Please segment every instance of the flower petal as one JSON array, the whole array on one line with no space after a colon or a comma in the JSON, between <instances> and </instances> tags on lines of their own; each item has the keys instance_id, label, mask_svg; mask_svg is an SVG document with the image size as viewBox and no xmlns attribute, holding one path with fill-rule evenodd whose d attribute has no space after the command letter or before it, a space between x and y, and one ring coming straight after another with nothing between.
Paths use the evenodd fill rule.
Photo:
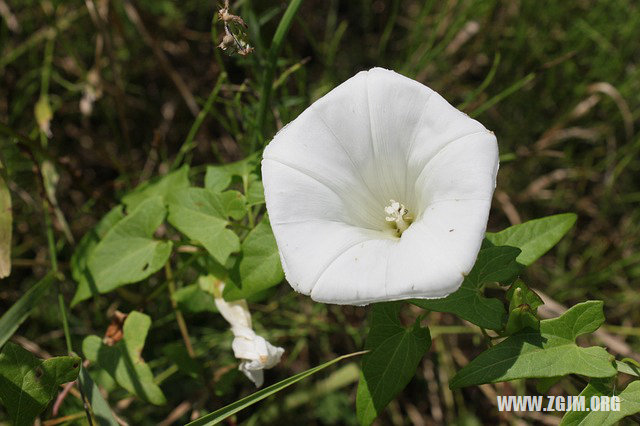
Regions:
<instances>
[{"instance_id":1,"label":"flower petal","mask_svg":"<svg viewBox=\"0 0 640 426\"><path fill-rule=\"evenodd\" d=\"M246 301L244 300L228 302L220 296L214 298L215 305L223 316L230 324L234 339L232 343L232 348L234 352L234 356L242 361L239 368L258 388L262 385L264 380L263 369L271 368L277 364L284 352L283 348L273 346L261 336L257 335L251 327L251 316ZM217 290L221 294L225 284L221 284Z\"/></svg>"},{"instance_id":2,"label":"flower petal","mask_svg":"<svg viewBox=\"0 0 640 426\"><path fill-rule=\"evenodd\" d=\"M235 327L232 329L235 336L232 345L235 357L242 360L239 369L242 372L259 387L263 384L264 375L262 370L271 368L279 362L284 352L283 348L274 346L263 338L255 333L252 329L244 327Z\"/></svg>"},{"instance_id":3,"label":"flower petal","mask_svg":"<svg viewBox=\"0 0 640 426\"><path fill-rule=\"evenodd\" d=\"M366 106L365 74L361 73L332 91L280 131L265 149L263 165L267 170L263 171L266 198L278 199L277 195L271 196L271 190L289 191L287 183L299 178L292 176L293 171L286 173L282 167L275 167L273 163L276 162L316 181L315 187L322 186L336 195L340 203L339 207L333 205L336 214L341 214L348 222L359 226L372 227L379 227L379 218L369 213L378 206L378 202L360 172L364 162L371 158L370 147L369 117L367 112L361 109ZM348 108L342 111L345 124L342 128L329 127L328 120L323 116L327 107L335 104ZM279 222L301 219L288 214L280 218L279 210L269 215ZM326 218L319 210L316 219ZM344 128L353 131L347 134L341 133ZM360 188L363 190L354 192L352 188ZM270 173L269 167L275 172Z\"/></svg>"},{"instance_id":4,"label":"flower petal","mask_svg":"<svg viewBox=\"0 0 640 426\"><path fill-rule=\"evenodd\" d=\"M275 237L283 259L286 259L285 277L294 289L304 294L310 294L325 270L348 250L356 245L367 241L380 239L382 234L376 231L356 227L335 221L317 221L300 222L276 225L272 224Z\"/></svg>"},{"instance_id":5,"label":"flower petal","mask_svg":"<svg viewBox=\"0 0 640 426\"><path fill-rule=\"evenodd\" d=\"M419 199L418 204L422 210L433 203L445 200L490 200L494 192L498 167L498 150L495 136L487 130L462 137L446 145L427 163L419 176L415 179L415 191Z\"/></svg>"},{"instance_id":6,"label":"flower petal","mask_svg":"<svg viewBox=\"0 0 640 426\"><path fill-rule=\"evenodd\" d=\"M228 302L221 297L216 297L214 300L215 305L223 317L230 323L232 327L240 327L251 328L252 326L250 313L248 309L247 303L244 299L236 301ZM221 287L221 292L224 287Z\"/></svg>"},{"instance_id":7,"label":"flower petal","mask_svg":"<svg viewBox=\"0 0 640 426\"><path fill-rule=\"evenodd\" d=\"M241 372L253 382L257 388L261 387L264 382L264 372L262 369L256 370L248 368L250 362L244 361L240 363L238 368Z\"/></svg>"},{"instance_id":8,"label":"flower petal","mask_svg":"<svg viewBox=\"0 0 640 426\"><path fill-rule=\"evenodd\" d=\"M384 169L375 171L367 178L372 181L381 181L382 185L377 189L383 196L383 203L392 198L401 198L405 204L411 208L416 208L414 185L416 178L428 163L448 144L471 134L488 132L483 126L452 106L440 95L426 86L392 71L380 68L374 68L367 73L368 106L375 157L379 159L376 164L387 165Z\"/></svg>"},{"instance_id":9,"label":"flower petal","mask_svg":"<svg viewBox=\"0 0 640 426\"><path fill-rule=\"evenodd\" d=\"M278 224L295 223L318 220L336 221L342 223L352 222L351 216L347 212L348 207L344 204L351 198L347 189L347 185L333 181L334 177L328 178L324 175L316 174L302 166L269 157L264 159L262 163L265 197L270 205L269 213L272 226ZM355 217L363 221L367 221L367 214L371 209L358 209L354 208ZM289 194L297 194L295 199L290 198ZM372 222L375 217L369 218Z\"/></svg>"},{"instance_id":10,"label":"flower petal","mask_svg":"<svg viewBox=\"0 0 640 426\"><path fill-rule=\"evenodd\" d=\"M329 303L362 305L379 300L393 300L393 288L387 289L386 275L388 258L398 246L398 240L388 239L368 239L351 246L338 255L320 274L310 294L314 301Z\"/></svg>"},{"instance_id":11,"label":"flower petal","mask_svg":"<svg viewBox=\"0 0 640 426\"><path fill-rule=\"evenodd\" d=\"M484 236L490 204L490 200L447 200L430 205L420 221L413 223L399 240L383 239L363 241L344 251L322 274L310 295L314 300L327 303L361 305L375 302L416 298L442 298L456 291L473 266Z\"/></svg>"},{"instance_id":12,"label":"flower petal","mask_svg":"<svg viewBox=\"0 0 640 426\"><path fill-rule=\"evenodd\" d=\"M447 200L430 205L419 221L412 224L410 228L403 234L396 252L390 254L389 269L387 273L388 287L393 289L393 293L404 297L437 298L445 297L458 289L464 278L471 271L484 237L491 200Z\"/></svg>"}]
</instances>

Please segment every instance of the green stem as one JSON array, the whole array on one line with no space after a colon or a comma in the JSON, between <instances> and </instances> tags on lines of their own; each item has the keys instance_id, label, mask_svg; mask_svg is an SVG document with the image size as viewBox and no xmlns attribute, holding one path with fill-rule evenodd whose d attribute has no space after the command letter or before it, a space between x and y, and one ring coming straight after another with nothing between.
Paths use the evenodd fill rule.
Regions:
<instances>
[{"instance_id":1,"label":"green stem","mask_svg":"<svg viewBox=\"0 0 640 426\"><path fill-rule=\"evenodd\" d=\"M213 16L211 22L211 39L214 46L216 46L214 50L214 55L216 62L220 68L221 73L226 73L226 68L224 64L220 50L217 46L220 42L218 35L217 24L218 20L217 15L218 17L217 11Z\"/></svg>"},{"instance_id":2,"label":"green stem","mask_svg":"<svg viewBox=\"0 0 640 426\"><path fill-rule=\"evenodd\" d=\"M261 94L258 113L256 135L252 142L251 152L254 152L257 146L262 144L266 131L265 127L267 110L269 107L277 58L281 49L286 35L303 0L292 0L289 4L275 32L267 57L267 61L263 75Z\"/></svg>"},{"instance_id":3,"label":"green stem","mask_svg":"<svg viewBox=\"0 0 640 426\"><path fill-rule=\"evenodd\" d=\"M640 328L636 327L621 326L611 325L604 325L603 328L608 332L625 336L636 336L640 337Z\"/></svg>"},{"instance_id":4,"label":"green stem","mask_svg":"<svg viewBox=\"0 0 640 426\"><path fill-rule=\"evenodd\" d=\"M388 20L381 36L378 49L378 53L379 57L383 57L391 35L396 22L399 10L400 2L399 0L394 0L391 10L391 15Z\"/></svg>"},{"instance_id":5,"label":"green stem","mask_svg":"<svg viewBox=\"0 0 640 426\"><path fill-rule=\"evenodd\" d=\"M481 105L475 110L468 115L473 118L477 117L485 111L501 101L512 94L519 90L535 78L535 73L530 73L520 80L514 83L506 89L496 95L485 102Z\"/></svg>"},{"instance_id":6,"label":"green stem","mask_svg":"<svg viewBox=\"0 0 640 426\"><path fill-rule=\"evenodd\" d=\"M52 62L53 56L53 51L55 43L55 32L47 39L47 43L45 44L44 57L41 75L40 96L40 100L50 105L48 98L51 75ZM43 148L46 149L48 144L48 136L41 129L39 133L40 138L40 142Z\"/></svg>"},{"instance_id":7,"label":"green stem","mask_svg":"<svg viewBox=\"0 0 640 426\"><path fill-rule=\"evenodd\" d=\"M481 93L486 89L493 79L495 77L501 57L499 52L494 56L494 60L491 68L487 75L481 84L468 95L463 103L457 107L460 110L464 111L473 100Z\"/></svg>"},{"instance_id":8,"label":"green stem","mask_svg":"<svg viewBox=\"0 0 640 426\"><path fill-rule=\"evenodd\" d=\"M57 253L51 215L49 209L50 206L46 198L43 202L44 217L45 221L47 242L50 256L50 260L53 274L57 276L58 269ZM70 332L64 299L59 286L57 287L59 311L63 328L68 355L73 352Z\"/></svg>"},{"instance_id":9,"label":"green stem","mask_svg":"<svg viewBox=\"0 0 640 426\"><path fill-rule=\"evenodd\" d=\"M227 76L226 72L222 72L219 77L214 87L210 93L205 103L203 108L196 117L191 127L185 140L180 148L176 157L172 165L172 170L178 167L182 162L185 155L193 149L193 141L198 131L204 120L209 113L218 95L222 85L226 80Z\"/></svg>"},{"instance_id":10,"label":"green stem","mask_svg":"<svg viewBox=\"0 0 640 426\"><path fill-rule=\"evenodd\" d=\"M174 374L179 371L179 369L177 365L173 364L165 370L161 372L154 378L154 382L158 385L160 385L167 379Z\"/></svg>"},{"instance_id":11,"label":"green stem","mask_svg":"<svg viewBox=\"0 0 640 426\"><path fill-rule=\"evenodd\" d=\"M55 243L55 239L53 231L53 227L51 217L49 210L50 204L45 200L43 200L43 206L47 240L52 270L54 273L58 273L57 253Z\"/></svg>"},{"instance_id":12,"label":"green stem","mask_svg":"<svg viewBox=\"0 0 640 426\"><path fill-rule=\"evenodd\" d=\"M478 329L465 326L447 326L431 325L429 327L432 338L442 335L449 334L482 334L482 331Z\"/></svg>"},{"instance_id":13,"label":"green stem","mask_svg":"<svg viewBox=\"0 0 640 426\"><path fill-rule=\"evenodd\" d=\"M43 200L43 205L46 229L46 232L48 247L50 254L50 258L53 275L57 275L58 270L57 253L51 217L49 210L49 203L45 200ZM63 328L67 350L69 355L73 352L70 332L64 299L59 287L57 288L59 311Z\"/></svg>"},{"instance_id":14,"label":"green stem","mask_svg":"<svg viewBox=\"0 0 640 426\"><path fill-rule=\"evenodd\" d=\"M192 346L185 321L183 316L177 305L177 303L174 297L176 290L172 269L168 260L165 264L165 274L167 279L170 296L170 301L175 314L176 318L187 352L192 359L196 357L195 353Z\"/></svg>"},{"instance_id":15,"label":"green stem","mask_svg":"<svg viewBox=\"0 0 640 426\"><path fill-rule=\"evenodd\" d=\"M40 96L48 96L49 90L49 86L51 75L52 64L53 52L55 41L55 35L53 35L47 39L47 43L45 45L43 66L41 75L41 79Z\"/></svg>"},{"instance_id":16,"label":"green stem","mask_svg":"<svg viewBox=\"0 0 640 426\"><path fill-rule=\"evenodd\" d=\"M62 293L58 290L58 299L59 309L61 317L65 338L68 354L72 354L73 351L71 337L69 328L68 321L64 299Z\"/></svg>"}]
</instances>

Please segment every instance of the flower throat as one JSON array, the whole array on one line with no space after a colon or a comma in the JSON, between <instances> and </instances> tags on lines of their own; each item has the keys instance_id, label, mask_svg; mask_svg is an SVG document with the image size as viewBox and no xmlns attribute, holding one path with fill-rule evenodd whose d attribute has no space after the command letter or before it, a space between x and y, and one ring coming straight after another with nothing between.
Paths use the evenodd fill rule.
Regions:
<instances>
[{"instance_id":1,"label":"flower throat","mask_svg":"<svg viewBox=\"0 0 640 426\"><path fill-rule=\"evenodd\" d=\"M409 211L404 205L392 199L391 199L389 205L384 208L386 215L385 220L389 222L395 229L396 234L399 238L405 230L412 224L413 218L408 215Z\"/></svg>"}]
</instances>

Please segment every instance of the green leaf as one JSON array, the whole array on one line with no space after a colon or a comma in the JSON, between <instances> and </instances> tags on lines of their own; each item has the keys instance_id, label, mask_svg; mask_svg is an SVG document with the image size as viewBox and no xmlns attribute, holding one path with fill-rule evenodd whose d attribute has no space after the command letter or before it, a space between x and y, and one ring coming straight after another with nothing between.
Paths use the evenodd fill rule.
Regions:
<instances>
[{"instance_id":1,"label":"green leaf","mask_svg":"<svg viewBox=\"0 0 640 426\"><path fill-rule=\"evenodd\" d=\"M549 392L549 389L560 382L564 377L546 377L544 378L540 378L536 380L536 391L541 394L545 394Z\"/></svg>"},{"instance_id":2,"label":"green leaf","mask_svg":"<svg viewBox=\"0 0 640 426\"><path fill-rule=\"evenodd\" d=\"M51 358L47 360L40 360L18 345L8 342L0 354L0 399L13 423L17 426L24 425L32 425L35 417L45 409L53 397L58 393L60 385L73 381L77 378L80 369L81 359L77 357L67 356Z\"/></svg>"},{"instance_id":3,"label":"green leaf","mask_svg":"<svg viewBox=\"0 0 640 426\"><path fill-rule=\"evenodd\" d=\"M220 192L228 188L232 180L233 174L229 172L225 166L207 166L205 177L205 183L204 181L205 188L215 192Z\"/></svg>"},{"instance_id":4,"label":"green leaf","mask_svg":"<svg viewBox=\"0 0 640 426\"><path fill-rule=\"evenodd\" d=\"M595 331L604 322L603 301L588 301L576 305L557 318L540 321L540 331L528 329L512 335L501 342L485 351L460 370L450 382L451 389L467 386L526 378L535 378L561 376L572 374L579 374L591 377L610 377L616 374L616 369L613 363L613 358L603 347L590 347L586 348L576 345L575 340L578 336Z\"/></svg>"},{"instance_id":5,"label":"green leaf","mask_svg":"<svg viewBox=\"0 0 640 426\"><path fill-rule=\"evenodd\" d=\"M481 327L496 330L503 329L506 312L503 304L500 300L493 298L487 298L483 296L482 288L483 284L491 282L508 282L518 275L523 266L515 261L520 253L519 249L511 247L488 247L480 250L474 267L465 278L461 286L457 291L443 299L412 299L410 303L428 310L453 313L460 317Z\"/></svg>"},{"instance_id":6,"label":"green leaf","mask_svg":"<svg viewBox=\"0 0 640 426\"><path fill-rule=\"evenodd\" d=\"M176 301L180 311L192 313L211 312L216 312L218 311L215 305L213 296L203 290L199 284L195 282L195 284L188 285L177 290L172 297Z\"/></svg>"},{"instance_id":7,"label":"green leaf","mask_svg":"<svg viewBox=\"0 0 640 426\"><path fill-rule=\"evenodd\" d=\"M342 360L355 356L363 354L365 352L358 352L338 357L332 360L318 366L297 374L243 398L187 424L187 426L201 426L218 424L228 417L268 397L318 372Z\"/></svg>"},{"instance_id":8,"label":"green leaf","mask_svg":"<svg viewBox=\"0 0 640 426\"><path fill-rule=\"evenodd\" d=\"M141 357L142 351L151 322L150 317L137 311L132 311L125 320L123 327L123 338L112 346L105 345L100 337L92 335L85 338L82 345L82 349L85 357L105 370L119 385L133 394L148 402L157 405L165 404L166 400L161 390L154 382L152 371Z\"/></svg>"},{"instance_id":9,"label":"green leaf","mask_svg":"<svg viewBox=\"0 0 640 426\"><path fill-rule=\"evenodd\" d=\"M362 368L357 393L356 406L357 416L361 425L371 424L387 405L408 383L415 374L418 364L431 345L429 330L419 326L418 322L411 327L407 328L403 327L398 317L402 302L388 302L374 305L371 311L371 324L365 347L369 352L362 358Z\"/></svg>"},{"instance_id":10,"label":"green leaf","mask_svg":"<svg viewBox=\"0 0 640 426\"><path fill-rule=\"evenodd\" d=\"M171 252L173 242L155 240L151 236L164 220L165 214L165 208L160 197L154 197L145 201L135 210L108 230L103 238L95 247L88 260L87 265L96 287L100 293L106 293L120 286L141 281L157 271L165 264Z\"/></svg>"},{"instance_id":11,"label":"green leaf","mask_svg":"<svg viewBox=\"0 0 640 426\"><path fill-rule=\"evenodd\" d=\"M81 367L78 379L79 384L85 396L89 402L91 411L96 421L99 426L119 426L119 424L113 415L112 411L108 404L102 396L98 387L84 367Z\"/></svg>"},{"instance_id":12,"label":"green leaf","mask_svg":"<svg viewBox=\"0 0 640 426\"><path fill-rule=\"evenodd\" d=\"M561 239L575 223L577 219L577 215L570 213L565 213L533 220L517 225L512 226L504 230L497 233L486 233L486 239L496 246L510 246L520 248L521 252L517 259L518 262L526 266L531 264L558 243Z\"/></svg>"},{"instance_id":13,"label":"green leaf","mask_svg":"<svg viewBox=\"0 0 640 426\"><path fill-rule=\"evenodd\" d=\"M241 193L236 191L230 190L231 191L226 191L219 194L220 199L222 203L224 214L226 217L230 217L235 220L240 220L246 215L247 211L246 199Z\"/></svg>"},{"instance_id":14,"label":"green leaf","mask_svg":"<svg viewBox=\"0 0 640 426\"><path fill-rule=\"evenodd\" d=\"M12 208L10 192L2 176L0 176L0 279L9 276L11 269L11 254L12 232ZM3 166L0 162L0 168Z\"/></svg>"},{"instance_id":15,"label":"green leaf","mask_svg":"<svg viewBox=\"0 0 640 426\"><path fill-rule=\"evenodd\" d=\"M55 279L54 272L50 272L23 295L4 313L0 319L0 348L8 341L22 323L27 319L33 308L39 304L40 300L47 292Z\"/></svg>"},{"instance_id":16,"label":"green leaf","mask_svg":"<svg viewBox=\"0 0 640 426\"><path fill-rule=\"evenodd\" d=\"M165 203L167 198L171 194L176 193L190 185L188 176L189 168L187 164L179 169L164 176L156 179L152 181L148 181L141 184L122 198L122 203L126 205L128 214L132 212L143 202L150 198L160 196Z\"/></svg>"},{"instance_id":17,"label":"green leaf","mask_svg":"<svg viewBox=\"0 0 640 426\"><path fill-rule=\"evenodd\" d=\"M625 417L640 412L640 381L637 380L632 382L620 393L614 392L602 380L591 380L590 382L580 394L585 397L585 408L588 407L590 411L568 411L563 418L560 424L562 426L596 425L601 426L607 426L616 424ZM592 397L611 397L616 395L620 398L619 402L618 411L602 411L602 407L599 406L599 411L593 411L596 407L590 404Z\"/></svg>"},{"instance_id":18,"label":"green leaf","mask_svg":"<svg viewBox=\"0 0 640 426\"><path fill-rule=\"evenodd\" d=\"M229 224L229 216L233 215L238 216L239 212L238 202L244 204L242 195L234 190L223 193L218 193L202 188L189 188L172 195L169 199L169 212L168 221L189 238L202 244L212 257L221 264L225 263L230 254L240 249L240 242L238 236L232 231L226 228Z\"/></svg>"},{"instance_id":19,"label":"green leaf","mask_svg":"<svg viewBox=\"0 0 640 426\"><path fill-rule=\"evenodd\" d=\"M258 163L258 159L256 154L252 154L246 158L237 162L222 165L210 166L207 167L205 175L205 188L209 189L215 192L220 192L227 188L231 183L233 177L238 176L243 180L247 180L250 174L256 167Z\"/></svg>"},{"instance_id":20,"label":"green leaf","mask_svg":"<svg viewBox=\"0 0 640 426\"><path fill-rule=\"evenodd\" d=\"M283 271L276 242L267 217L265 217L255 228L251 230L242 244L242 256L239 263L239 284L226 285L223 293L226 300L232 300L245 299L280 283L284 277Z\"/></svg>"},{"instance_id":21,"label":"green leaf","mask_svg":"<svg viewBox=\"0 0 640 426\"><path fill-rule=\"evenodd\" d=\"M88 259L99 242L112 227L124 217L123 209L123 205L118 205L108 212L98 223L94 228L85 234L78 244L71 258L71 270L73 278L78 284L75 294L71 302L71 307L73 307L82 301L99 294L97 287L87 265Z\"/></svg>"},{"instance_id":22,"label":"green leaf","mask_svg":"<svg viewBox=\"0 0 640 426\"><path fill-rule=\"evenodd\" d=\"M246 196L247 198L247 205L251 206L263 204L265 203L264 192L264 187L262 181L256 178L251 181L249 185Z\"/></svg>"},{"instance_id":23,"label":"green leaf","mask_svg":"<svg viewBox=\"0 0 640 426\"><path fill-rule=\"evenodd\" d=\"M637 364L637 361L633 360L629 358L625 358L621 361L616 361L616 365L618 372L620 372L631 375L631 376L640 377L640 368Z\"/></svg>"}]
</instances>

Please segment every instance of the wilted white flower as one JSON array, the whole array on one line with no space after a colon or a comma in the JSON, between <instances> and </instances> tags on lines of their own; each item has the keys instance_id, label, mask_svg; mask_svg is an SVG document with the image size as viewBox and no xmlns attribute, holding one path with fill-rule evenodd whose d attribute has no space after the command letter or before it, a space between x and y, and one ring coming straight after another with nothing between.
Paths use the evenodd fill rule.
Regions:
<instances>
[{"instance_id":1,"label":"wilted white flower","mask_svg":"<svg viewBox=\"0 0 640 426\"><path fill-rule=\"evenodd\" d=\"M275 347L262 337L256 334L252 328L251 317L246 301L242 300L231 302L227 302L221 297L223 285L220 285L217 290L219 297L214 297L215 304L223 317L230 323L232 332L234 336L232 347L235 357L241 360L239 370L242 372L258 387L262 386L264 379L263 370L271 368L279 362L285 349L279 347Z\"/></svg>"},{"instance_id":2,"label":"wilted white flower","mask_svg":"<svg viewBox=\"0 0 640 426\"><path fill-rule=\"evenodd\" d=\"M287 279L294 289L320 302L361 305L373 302L414 298L441 298L457 290L474 263L484 235L498 168L498 150L494 134L452 106L436 92L417 82L388 70L375 68L357 74L321 98L279 132L264 151L262 168L267 208Z\"/></svg>"}]
</instances>

